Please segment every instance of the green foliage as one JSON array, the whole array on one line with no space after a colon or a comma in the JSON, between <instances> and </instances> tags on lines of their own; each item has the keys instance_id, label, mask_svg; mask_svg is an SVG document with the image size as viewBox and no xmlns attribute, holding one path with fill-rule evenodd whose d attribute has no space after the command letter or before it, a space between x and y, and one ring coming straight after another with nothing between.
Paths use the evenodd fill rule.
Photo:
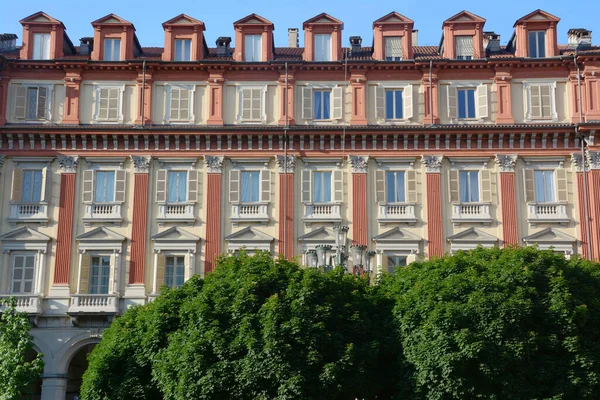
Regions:
<instances>
[{"instance_id":1,"label":"green foliage","mask_svg":"<svg viewBox=\"0 0 600 400\"><path fill-rule=\"evenodd\" d=\"M43 371L44 366L43 355L39 354L31 361L26 361L26 355L33 350L33 340L29 334L30 328L29 318L26 313L20 313L16 311L16 303L14 299L10 299L2 302L6 307L2 312L0 319L0 400L9 400L18 399L25 390L27 386L36 381Z\"/></svg>"},{"instance_id":2,"label":"green foliage","mask_svg":"<svg viewBox=\"0 0 600 400\"><path fill-rule=\"evenodd\" d=\"M550 251L540 251L534 248L481 249L413 264L381 280L380 291L396 302L393 312L405 359L415 369L411 380L416 398L431 399L595 399L600 391L600 270L597 264L576 258L569 260Z\"/></svg>"}]
</instances>

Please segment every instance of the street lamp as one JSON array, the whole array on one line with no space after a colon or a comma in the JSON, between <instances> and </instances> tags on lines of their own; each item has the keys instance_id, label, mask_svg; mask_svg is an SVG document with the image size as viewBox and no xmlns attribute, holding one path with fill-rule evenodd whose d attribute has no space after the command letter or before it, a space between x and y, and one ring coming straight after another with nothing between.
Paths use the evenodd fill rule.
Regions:
<instances>
[{"instance_id":1,"label":"street lamp","mask_svg":"<svg viewBox=\"0 0 600 400\"><path fill-rule=\"evenodd\" d=\"M310 250L307 252L307 256L308 266L311 268L317 268L318 266L318 258L316 250Z\"/></svg>"},{"instance_id":2,"label":"street lamp","mask_svg":"<svg viewBox=\"0 0 600 400\"><path fill-rule=\"evenodd\" d=\"M353 258L353 263L352 274L363 276L365 273L370 274L372 266L372 258L376 253L372 251L367 251L367 245L354 245L351 246Z\"/></svg>"},{"instance_id":3,"label":"street lamp","mask_svg":"<svg viewBox=\"0 0 600 400\"><path fill-rule=\"evenodd\" d=\"M317 265L319 267L323 267L327 269L331 268L330 262L331 256L331 246L327 245L318 245L317 247L316 245Z\"/></svg>"},{"instance_id":4,"label":"street lamp","mask_svg":"<svg viewBox=\"0 0 600 400\"><path fill-rule=\"evenodd\" d=\"M341 266L345 266L345 262L347 258L346 250L347 236L349 228L350 227L346 226L339 225L333 227L336 245L336 264Z\"/></svg>"}]
</instances>

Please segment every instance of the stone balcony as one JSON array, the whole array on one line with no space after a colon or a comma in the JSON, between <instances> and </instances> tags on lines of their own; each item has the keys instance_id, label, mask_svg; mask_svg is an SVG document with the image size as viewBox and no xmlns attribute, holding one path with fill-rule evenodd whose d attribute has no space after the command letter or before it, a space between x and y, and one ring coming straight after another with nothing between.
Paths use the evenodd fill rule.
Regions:
<instances>
[{"instance_id":1,"label":"stone balcony","mask_svg":"<svg viewBox=\"0 0 600 400\"><path fill-rule=\"evenodd\" d=\"M378 210L378 220L381 225L384 225L388 223L402 223L415 224L417 220L415 213L415 205L410 203L379 203Z\"/></svg>"},{"instance_id":2,"label":"stone balcony","mask_svg":"<svg viewBox=\"0 0 600 400\"><path fill-rule=\"evenodd\" d=\"M490 203L452 203L452 215L451 219L455 226L458 226L463 223L478 223L489 224L492 222L492 218L490 214Z\"/></svg>"},{"instance_id":3,"label":"stone balcony","mask_svg":"<svg viewBox=\"0 0 600 400\"><path fill-rule=\"evenodd\" d=\"M116 225L120 225L122 221L121 204L115 203L96 203L94 204L86 204L84 214L83 221L86 226L90 226L91 224L96 222L107 223L113 223Z\"/></svg>"},{"instance_id":4,"label":"stone balcony","mask_svg":"<svg viewBox=\"0 0 600 400\"><path fill-rule=\"evenodd\" d=\"M567 214L567 203L552 202L554 203L544 202L546 203L528 203L527 206L528 214L527 219L533 228L539 223L559 223L562 225L567 225L569 221L569 218Z\"/></svg>"},{"instance_id":5,"label":"stone balcony","mask_svg":"<svg viewBox=\"0 0 600 400\"><path fill-rule=\"evenodd\" d=\"M22 222L47 223L49 219L48 214L48 204L44 203L16 203L10 205L10 214L8 218L9 223L12 225Z\"/></svg>"},{"instance_id":6,"label":"stone balcony","mask_svg":"<svg viewBox=\"0 0 600 400\"><path fill-rule=\"evenodd\" d=\"M342 222L341 211L341 203L305 203L305 211L303 219L306 225L318 222L325 222L340 223Z\"/></svg>"},{"instance_id":7,"label":"stone balcony","mask_svg":"<svg viewBox=\"0 0 600 400\"><path fill-rule=\"evenodd\" d=\"M165 223L176 222L182 222L192 224L195 222L196 218L194 214L194 204L188 203L174 203L170 204L159 204L157 220L160 226L164 226Z\"/></svg>"},{"instance_id":8,"label":"stone balcony","mask_svg":"<svg viewBox=\"0 0 600 400\"><path fill-rule=\"evenodd\" d=\"M42 312L42 302L41 295L37 294L13 294L9 295L0 295L0 312L7 307L2 304L3 300L14 298L16 302L16 311L23 312L34 315L40 315Z\"/></svg>"},{"instance_id":9,"label":"stone balcony","mask_svg":"<svg viewBox=\"0 0 600 400\"><path fill-rule=\"evenodd\" d=\"M269 221L268 210L268 203L250 203L246 204L232 204L232 211L231 220L234 227L238 226L238 223L243 222L251 222L265 224Z\"/></svg>"},{"instance_id":10,"label":"stone balcony","mask_svg":"<svg viewBox=\"0 0 600 400\"><path fill-rule=\"evenodd\" d=\"M68 312L69 314L80 315L111 314L118 314L119 300L116 294L73 294L71 297L71 303Z\"/></svg>"}]
</instances>

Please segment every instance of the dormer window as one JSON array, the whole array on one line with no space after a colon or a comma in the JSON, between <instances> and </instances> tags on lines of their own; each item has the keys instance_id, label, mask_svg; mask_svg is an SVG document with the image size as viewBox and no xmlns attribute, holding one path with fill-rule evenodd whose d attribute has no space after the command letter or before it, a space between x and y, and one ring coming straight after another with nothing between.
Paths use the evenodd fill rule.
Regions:
<instances>
[{"instance_id":1,"label":"dormer window","mask_svg":"<svg viewBox=\"0 0 600 400\"><path fill-rule=\"evenodd\" d=\"M191 39L175 39L175 50L174 61L191 61Z\"/></svg>"},{"instance_id":2,"label":"dormer window","mask_svg":"<svg viewBox=\"0 0 600 400\"><path fill-rule=\"evenodd\" d=\"M456 60L469 60L473 59L474 48L473 45L473 36L455 36Z\"/></svg>"},{"instance_id":3,"label":"dormer window","mask_svg":"<svg viewBox=\"0 0 600 400\"><path fill-rule=\"evenodd\" d=\"M402 44L402 37L384 37L385 45L385 61L398 61L402 60L402 55L403 51Z\"/></svg>"},{"instance_id":4,"label":"dormer window","mask_svg":"<svg viewBox=\"0 0 600 400\"><path fill-rule=\"evenodd\" d=\"M261 62L273 60L274 56L273 51L274 46L273 41L273 33L274 27L273 23L258 15L251 14L233 23L236 32L235 41L235 50L233 55L234 61L245 62Z\"/></svg>"},{"instance_id":5,"label":"dormer window","mask_svg":"<svg viewBox=\"0 0 600 400\"><path fill-rule=\"evenodd\" d=\"M245 61L250 62L258 62L262 61L262 35L245 35Z\"/></svg>"},{"instance_id":6,"label":"dormer window","mask_svg":"<svg viewBox=\"0 0 600 400\"><path fill-rule=\"evenodd\" d=\"M331 34L315 34L315 61L331 61L332 50L331 47Z\"/></svg>"},{"instance_id":7,"label":"dormer window","mask_svg":"<svg viewBox=\"0 0 600 400\"><path fill-rule=\"evenodd\" d=\"M529 56L532 58L545 58L546 36L546 31L529 31L528 34Z\"/></svg>"},{"instance_id":8,"label":"dormer window","mask_svg":"<svg viewBox=\"0 0 600 400\"><path fill-rule=\"evenodd\" d=\"M46 60L50 59L50 33L37 33L33 35L34 39L33 59L40 60Z\"/></svg>"},{"instance_id":9,"label":"dormer window","mask_svg":"<svg viewBox=\"0 0 600 400\"><path fill-rule=\"evenodd\" d=\"M104 39L104 61L120 61L121 39Z\"/></svg>"}]
</instances>

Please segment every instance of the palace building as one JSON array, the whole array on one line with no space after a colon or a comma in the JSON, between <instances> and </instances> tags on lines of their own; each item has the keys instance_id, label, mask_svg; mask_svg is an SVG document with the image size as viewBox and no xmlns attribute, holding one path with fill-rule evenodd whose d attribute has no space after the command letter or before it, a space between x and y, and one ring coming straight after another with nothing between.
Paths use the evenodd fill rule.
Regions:
<instances>
[{"instance_id":1,"label":"palace building","mask_svg":"<svg viewBox=\"0 0 600 400\"><path fill-rule=\"evenodd\" d=\"M275 47L273 22L253 13L233 23L234 37L220 36L214 47L204 39L205 23L183 13L163 23L164 48L142 47L132 23L112 13L91 23L90 34L75 46L62 22L42 12L25 17L18 47L16 34L0 36L0 297L17 297L19 309L30 314L36 350L45 354L45 371L35 389L37 399L72 399L77 396L86 357L112 319L131 306L152 301L164 284L176 288L191 276L211 273L216 255L258 249L314 266L317 245L331 245L325 264L337 253L335 227L348 226L346 247L362 244L375 253L373 276L416 260L477 247L533 245L571 255L600 260L600 47L593 46L589 29L570 29L566 38L557 37L558 17L539 9L516 20L513 35L504 47L498 35L485 29L486 20L465 10L443 21L440 46L419 46L414 21L394 11L373 22L373 38L343 38L344 23L325 13L303 22L304 47L299 47L299 29L288 29L288 47ZM347 265L363 263L349 258Z\"/></svg>"}]
</instances>

